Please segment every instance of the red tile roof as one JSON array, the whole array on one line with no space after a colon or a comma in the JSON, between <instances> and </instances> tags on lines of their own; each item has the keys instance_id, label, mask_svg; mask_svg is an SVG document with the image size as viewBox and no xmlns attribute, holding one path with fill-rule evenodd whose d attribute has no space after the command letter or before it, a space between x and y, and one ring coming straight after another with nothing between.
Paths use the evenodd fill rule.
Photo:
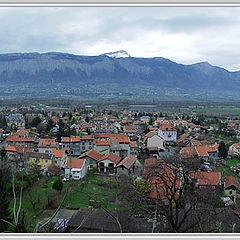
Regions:
<instances>
[{"instance_id":1,"label":"red tile roof","mask_svg":"<svg viewBox=\"0 0 240 240\"><path fill-rule=\"evenodd\" d=\"M113 153L110 153L110 154L102 156L99 160L99 162L100 162L107 159L115 163L116 164L118 164L121 159L119 156Z\"/></svg>"},{"instance_id":2,"label":"red tile roof","mask_svg":"<svg viewBox=\"0 0 240 240\"><path fill-rule=\"evenodd\" d=\"M23 146L15 145L11 145L13 146L9 146L4 149L7 151L16 152L20 153L27 152L33 152L34 150L35 149L24 148Z\"/></svg>"},{"instance_id":3,"label":"red tile roof","mask_svg":"<svg viewBox=\"0 0 240 240\"><path fill-rule=\"evenodd\" d=\"M24 133L13 133L12 136L11 136L7 138L7 142L34 142L35 140L35 138L33 137L26 137L25 138Z\"/></svg>"},{"instance_id":4,"label":"red tile roof","mask_svg":"<svg viewBox=\"0 0 240 240\"><path fill-rule=\"evenodd\" d=\"M180 157L183 158L189 158L193 157L197 155L197 153L195 149L196 148L190 147L183 147L182 149L181 147L180 153Z\"/></svg>"},{"instance_id":5,"label":"red tile roof","mask_svg":"<svg viewBox=\"0 0 240 240\"><path fill-rule=\"evenodd\" d=\"M61 149L53 149L52 152L53 156L54 154L56 158L62 158L64 156L65 152L65 150Z\"/></svg>"},{"instance_id":6,"label":"red tile roof","mask_svg":"<svg viewBox=\"0 0 240 240\"><path fill-rule=\"evenodd\" d=\"M90 151L85 153L80 156L79 158L82 158L86 156L91 157L93 159L99 161L97 160L101 160L100 159L103 155L100 153L94 150L92 150Z\"/></svg>"},{"instance_id":7,"label":"red tile roof","mask_svg":"<svg viewBox=\"0 0 240 240\"><path fill-rule=\"evenodd\" d=\"M190 172L190 177L193 179L198 179L198 185L203 186L220 186L221 184L221 172L202 172L204 171L195 172L191 171L193 172Z\"/></svg>"},{"instance_id":8,"label":"red tile roof","mask_svg":"<svg viewBox=\"0 0 240 240\"><path fill-rule=\"evenodd\" d=\"M209 154L207 153L212 152L216 152L219 146L219 144L215 144L213 145L209 145L195 146L195 148L198 154L198 156L203 157L209 156Z\"/></svg>"},{"instance_id":9,"label":"red tile roof","mask_svg":"<svg viewBox=\"0 0 240 240\"><path fill-rule=\"evenodd\" d=\"M166 171L165 176L157 176L153 177L150 181L152 187L152 191L150 193L150 198L153 199L157 199L155 200L161 199L161 201L167 201L169 197L170 198L174 196L171 195L174 195L176 197L178 195L181 181L181 178L176 176L173 176L172 171Z\"/></svg>"},{"instance_id":10,"label":"red tile roof","mask_svg":"<svg viewBox=\"0 0 240 240\"><path fill-rule=\"evenodd\" d=\"M130 141L130 148L138 148L138 145L137 145L136 141Z\"/></svg>"},{"instance_id":11,"label":"red tile roof","mask_svg":"<svg viewBox=\"0 0 240 240\"><path fill-rule=\"evenodd\" d=\"M236 177L232 176L226 176L225 179L225 188L227 188L231 186L236 186L234 187L238 188L238 182Z\"/></svg>"},{"instance_id":12,"label":"red tile roof","mask_svg":"<svg viewBox=\"0 0 240 240\"><path fill-rule=\"evenodd\" d=\"M153 167L157 166L158 164L158 160L157 159L153 157L154 158L151 158L145 159L144 166L144 168Z\"/></svg>"},{"instance_id":13,"label":"red tile roof","mask_svg":"<svg viewBox=\"0 0 240 240\"><path fill-rule=\"evenodd\" d=\"M62 137L62 138L61 142L65 143L76 142L80 142L82 140L92 140L93 138L93 136L91 135L81 135L79 136L71 136L71 138L69 137Z\"/></svg>"},{"instance_id":14,"label":"red tile roof","mask_svg":"<svg viewBox=\"0 0 240 240\"><path fill-rule=\"evenodd\" d=\"M129 138L126 134L122 133L117 134L109 133L103 133L101 134L96 134L95 137L98 138L110 139L112 141L116 141L116 140L120 142L118 143L130 143L130 139Z\"/></svg>"},{"instance_id":15,"label":"red tile roof","mask_svg":"<svg viewBox=\"0 0 240 240\"><path fill-rule=\"evenodd\" d=\"M111 141L110 140L106 140L96 139L95 138L94 143L96 146L110 146L111 145Z\"/></svg>"},{"instance_id":16,"label":"red tile roof","mask_svg":"<svg viewBox=\"0 0 240 240\"><path fill-rule=\"evenodd\" d=\"M55 139L40 139L38 146L39 147L47 147L56 148L57 146L56 141L55 143Z\"/></svg>"},{"instance_id":17,"label":"red tile roof","mask_svg":"<svg viewBox=\"0 0 240 240\"><path fill-rule=\"evenodd\" d=\"M86 159L73 158L70 160L70 159L69 157L68 159L64 167L64 168L68 168L69 169L71 164L70 163L71 160L72 162L72 169L75 168L81 169L84 164L85 160Z\"/></svg>"},{"instance_id":18,"label":"red tile roof","mask_svg":"<svg viewBox=\"0 0 240 240\"><path fill-rule=\"evenodd\" d=\"M161 130L164 131L176 131L176 129L172 128L172 126L168 124L162 124L160 127Z\"/></svg>"},{"instance_id":19,"label":"red tile roof","mask_svg":"<svg viewBox=\"0 0 240 240\"><path fill-rule=\"evenodd\" d=\"M127 168L128 169L130 169L132 165L136 162L137 158L133 155L129 155L131 156L126 157L119 163L118 163L117 167L123 166Z\"/></svg>"},{"instance_id":20,"label":"red tile roof","mask_svg":"<svg viewBox=\"0 0 240 240\"><path fill-rule=\"evenodd\" d=\"M135 130L135 127L132 125L126 125L124 126L125 130Z\"/></svg>"}]
</instances>

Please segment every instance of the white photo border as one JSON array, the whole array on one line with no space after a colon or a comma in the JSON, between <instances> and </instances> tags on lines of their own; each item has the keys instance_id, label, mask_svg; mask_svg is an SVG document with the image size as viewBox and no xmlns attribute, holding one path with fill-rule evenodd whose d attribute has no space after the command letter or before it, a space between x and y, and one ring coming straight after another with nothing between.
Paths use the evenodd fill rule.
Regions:
<instances>
[{"instance_id":1,"label":"white photo border","mask_svg":"<svg viewBox=\"0 0 240 240\"><path fill-rule=\"evenodd\" d=\"M151 1L143 0L119 0L115 1L107 0L69 0L71 1L63 0L43 0L45 1L37 0L0 0L0 7L240 7L240 0L233 0L229 1L223 0L198 0L194 1L188 0L149 0ZM186 234L174 233L124 233L120 234L106 233L99 234L91 233L73 233L75 234L67 233L19 233L0 233L0 239L7 239L11 240L19 239L23 240L26 239L52 239L56 240L67 239L78 239L87 240L91 239L95 240L106 239L130 239L134 240L143 239L167 239L171 240L180 239L197 239L201 240L206 239L216 239L220 240L227 239L240 239L240 233L215 233L211 234L205 233L190 233Z\"/></svg>"}]
</instances>

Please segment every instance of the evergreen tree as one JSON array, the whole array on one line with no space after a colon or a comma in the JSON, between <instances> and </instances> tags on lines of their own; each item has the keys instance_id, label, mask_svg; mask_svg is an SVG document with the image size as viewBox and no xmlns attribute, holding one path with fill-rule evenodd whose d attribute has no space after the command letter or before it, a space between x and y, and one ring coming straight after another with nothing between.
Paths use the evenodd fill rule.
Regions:
<instances>
[{"instance_id":1,"label":"evergreen tree","mask_svg":"<svg viewBox=\"0 0 240 240\"><path fill-rule=\"evenodd\" d=\"M41 123L41 119L39 117L35 117L31 122L30 126L31 124L31 127L37 127L39 123L40 124Z\"/></svg>"},{"instance_id":2,"label":"evergreen tree","mask_svg":"<svg viewBox=\"0 0 240 240\"><path fill-rule=\"evenodd\" d=\"M228 154L228 150L224 142L222 141L221 141L218 148L218 156L222 158L226 158Z\"/></svg>"},{"instance_id":3,"label":"evergreen tree","mask_svg":"<svg viewBox=\"0 0 240 240\"><path fill-rule=\"evenodd\" d=\"M61 192L63 187L63 183L61 179L59 177L53 184L52 188L55 190L59 191L60 192Z\"/></svg>"},{"instance_id":4,"label":"evergreen tree","mask_svg":"<svg viewBox=\"0 0 240 240\"><path fill-rule=\"evenodd\" d=\"M64 136L64 124L61 118L58 123L59 127L57 134L57 141L60 142L61 142L61 137Z\"/></svg>"}]
</instances>

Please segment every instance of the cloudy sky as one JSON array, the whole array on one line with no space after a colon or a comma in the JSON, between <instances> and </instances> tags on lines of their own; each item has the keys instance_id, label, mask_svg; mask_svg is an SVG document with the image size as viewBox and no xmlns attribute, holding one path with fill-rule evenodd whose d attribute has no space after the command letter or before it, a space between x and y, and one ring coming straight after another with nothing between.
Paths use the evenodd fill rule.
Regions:
<instances>
[{"instance_id":1,"label":"cloudy sky","mask_svg":"<svg viewBox=\"0 0 240 240\"><path fill-rule=\"evenodd\" d=\"M133 57L164 57L183 64L190 64L203 61L207 61L214 65L222 66L229 70L240 70L240 8L220 7L116 7L78 7L73 8L67 7L53 7L3 8L0 8L0 53L19 52L39 52L58 51L86 55L98 55L104 53L124 49Z\"/></svg>"}]
</instances>

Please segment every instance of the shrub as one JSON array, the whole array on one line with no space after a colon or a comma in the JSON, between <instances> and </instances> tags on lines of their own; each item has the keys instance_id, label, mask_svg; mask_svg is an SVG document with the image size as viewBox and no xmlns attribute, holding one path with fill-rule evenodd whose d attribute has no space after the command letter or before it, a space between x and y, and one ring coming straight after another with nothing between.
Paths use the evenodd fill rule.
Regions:
<instances>
[{"instance_id":1,"label":"shrub","mask_svg":"<svg viewBox=\"0 0 240 240\"><path fill-rule=\"evenodd\" d=\"M61 192L63 188L63 183L61 178L58 178L53 184L52 188L55 190L57 190L57 191Z\"/></svg>"}]
</instances>

